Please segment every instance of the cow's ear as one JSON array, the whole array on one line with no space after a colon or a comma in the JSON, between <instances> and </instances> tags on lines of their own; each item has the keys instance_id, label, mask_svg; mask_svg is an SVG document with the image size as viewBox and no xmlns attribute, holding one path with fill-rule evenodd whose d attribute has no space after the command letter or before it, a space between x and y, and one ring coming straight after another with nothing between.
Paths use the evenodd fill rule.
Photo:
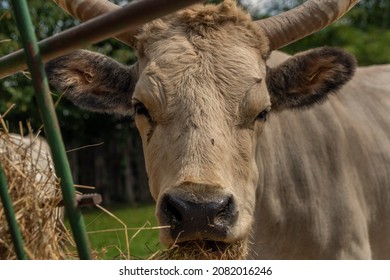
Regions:
<instances>
[{"instance_id":1,"label":"cow's ear","mask_svg":"<svg viewBox=\"0 0 390 280\"><path fill-rule=\"evenodd\" d=\"M112 59L100 54L84 50L78 50L71 53L48 62L46 65L46 70L49 82L54 88L60 92L64 92L66 97L78 106L84 109L112 114L118 114L123 115L130 114L131 108L131 98L137 79L136 65L129 67L120 64Z\"/></svg>"},{"instance_id":2,"label":"cow's ear","mask_svg":"<svg viewBox=\"0 0 390 280\"><path fill-rule=\"evenodd\" d=\"M354 74L356 67L356 62L353 56L337 48L323 47L298 54L290 58L275 68L270 68L267 74L267 85L271 99L272 109L278 111L291 108L307 108L314 104L322 102L326 99L329 93L334 93L350 80Z\"/></svg>"}]
</instances>

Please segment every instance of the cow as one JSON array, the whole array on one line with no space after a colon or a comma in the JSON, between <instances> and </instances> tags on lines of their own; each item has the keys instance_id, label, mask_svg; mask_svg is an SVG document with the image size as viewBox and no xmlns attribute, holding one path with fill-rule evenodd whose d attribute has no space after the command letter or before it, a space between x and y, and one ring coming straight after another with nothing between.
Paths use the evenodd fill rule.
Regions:
<instances>
[{"instance_id":1,"label":"cow","mask_svg":"<svg viewBox=\"0 0 390 280\"><path fill-rule=\"evenodd\" d=\"M100 54L78 50L48 62L46 66L49 81L53 87L62 92L74 103L84 109L110 114L123 115L133 114L142 142L151 193L156 202L156 216L161 227L159 240L168 247L175 244L180 248L191 242L203 242L218 257L231 247L244 251L240 257L251 259L390 259L390 119L390 65L357 68L354 57L339 48L319 47L290 57L275 50L322 28L350 9L357 1L318 1L314 0L288 12L257 22L231 0L217 5L196 5L144 25L130 44L137 52L138 62L128 67ZM86 15L72 6L70 13Z\"/></svg>"}]
</instances>

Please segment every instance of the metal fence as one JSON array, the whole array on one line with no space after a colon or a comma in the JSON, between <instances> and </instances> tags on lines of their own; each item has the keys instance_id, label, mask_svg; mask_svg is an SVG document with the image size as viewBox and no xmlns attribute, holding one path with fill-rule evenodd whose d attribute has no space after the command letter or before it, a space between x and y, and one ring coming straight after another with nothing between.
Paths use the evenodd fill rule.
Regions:
<instances>
[{"instance_id":1,"label":"metal fence","mask_svg":"<svg viewBox=\"0 0 390 280\"><path fill-rule=\"evenodd\" d=\"M21 71L25 69L27 65L31 75L39 110L44 126L46 138L50 147L56 173L60 180L64 203L67 214L80 259L90 259L91 255L83 217L76 201L74 185L61 134L50 92L43 63L49 60L67 53L77 48L81 48L114 36L133 36L137 31L138 27L147 22L175 11L200 1L196 0L183 0L179 1L169 0L151 0L135 1L120 9L108 13L42 41L37 42L26 0L11 0L13 11L23 45L23 49L0 58L0 79ZM27 259L24 251L22 237L14 214L12 201L7 189L7 181L0 163L0 193L16 254L19 259Z\"/></svg>"}]
</instances>

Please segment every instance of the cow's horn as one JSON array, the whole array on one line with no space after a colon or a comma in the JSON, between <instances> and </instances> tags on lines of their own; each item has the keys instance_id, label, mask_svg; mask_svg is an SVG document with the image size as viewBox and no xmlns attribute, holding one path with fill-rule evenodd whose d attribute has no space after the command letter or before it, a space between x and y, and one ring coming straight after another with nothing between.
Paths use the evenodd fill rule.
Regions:
<instances>
[{"instance_id":1,"label":"cow's horn","mask_svg":"<svg viewBox=\"0 0 390 280\"><path fill-rule=\"evenodd\" d=\"M256 21L260 27L264 30L268 37L270 42L270 46L272 50L278 49L324 28L334 22L341 17L360 1L358 0L311 0L291 10L272 17Z\"/></svg>"},{"instance_id":2,"label":"cow's horn","mask_svg":"<svg viewBox=\"0 0 390 280\"><path fill-rule=\"evenodd\" d=\"M53 1L72 16L78 19L83 22L119 8L120 6L106 0L80 0L76 1L72 0L53 0ZM132 35L128 33L123 33L114 37L128 45L131 45L133 41Z\"/></svg>"}]
</instances>

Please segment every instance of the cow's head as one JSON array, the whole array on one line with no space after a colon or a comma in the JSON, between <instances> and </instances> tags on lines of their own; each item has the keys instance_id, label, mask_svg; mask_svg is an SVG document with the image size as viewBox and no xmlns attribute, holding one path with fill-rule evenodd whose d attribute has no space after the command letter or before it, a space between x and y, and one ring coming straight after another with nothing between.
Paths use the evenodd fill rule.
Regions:
<instances>
[{"instance_id":1,"label":"cow's head","mask_svg":"<svg viewBox=\"0 0 390 280\"><path fill-rule=\"evenodd\" d=\"M212 250L218 247L222 251L230 244L245 244L251 231L256 200L257 185L260 177L255 155L259 135L265 126L268 114L291 108L306 108L325 99L329 93L337 90L352 77L355 65L354 58L340 50L331 48L320 48L296 55L276 68L267 68L267 60L278 39L277 47L284 45L285 30L279 34L279 39L263 26L273 22L257 24L251 21L250 17L230 0L217 6L196 6L145 25L136 38L134 46L138 55L138 62L130 67L122 65L100 54L80 50L54 60L47 64L50 83L81 107L90 110L112 114L125 115L134 114L137 127L141 135L151 193L157 203L157 215L159 223L170 227L161 230L160 239L165 245L180 244L195 240L206 240Z\"/></svg>"}]
</instances>

